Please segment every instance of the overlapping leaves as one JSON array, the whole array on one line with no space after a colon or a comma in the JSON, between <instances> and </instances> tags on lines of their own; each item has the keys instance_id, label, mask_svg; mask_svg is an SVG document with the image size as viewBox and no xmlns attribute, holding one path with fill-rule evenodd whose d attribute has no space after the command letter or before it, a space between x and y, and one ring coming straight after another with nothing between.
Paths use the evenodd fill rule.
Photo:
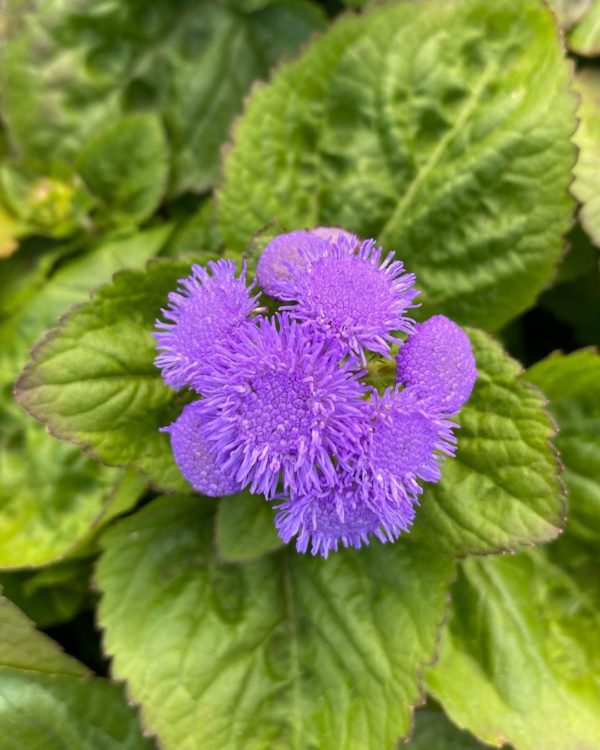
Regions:
<instances>
[{"instance_id":1,"label":"overlapping leaves","mask_svg":"<svg viewBox=\"0 0 600 750\"><path fill-rule=\"evenodd\" d=\"M57 750L68 747L94 748L94 750L112 750L117 747L127 750L151 750L153 744L142 736L136 714L126 703L122 689L103 679L93 678L85 666L63 653L55 643L36 631L32 623L7 599L0 597L0 730L2 734L2 747L8 750L23 750L30 747L39 750Z\"/></svg>"},{"instance_id":2,"label":"overlapping leaves","mask_svg":"<svg viewBox=\"0 0 600 750\"><path fill-rule=\"evenodd\" d=\"M599 504L600 500L600 357L589 350L566 356L553 356L533 367L526 375L550 397L550 407L562 428L556 440L565 464L565 480L570 492L570 518L565 535L551 546L509 557L465 561L453 592L453 617L443 642L439 664L428 673L428 685L453 720L492 744L507 741L521 750L576 750L600 745L600 663L596 638L600 625L600 590L596 568L600 546Z\"/></svg>"}]
</instances>

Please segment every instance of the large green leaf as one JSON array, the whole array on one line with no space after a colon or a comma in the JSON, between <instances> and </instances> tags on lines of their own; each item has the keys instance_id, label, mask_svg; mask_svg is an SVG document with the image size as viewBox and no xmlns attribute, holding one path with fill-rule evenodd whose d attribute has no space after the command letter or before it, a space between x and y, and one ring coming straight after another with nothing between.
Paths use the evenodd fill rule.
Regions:
<instances>
[{"instance_id":1,"label":"large green leaf","mask_svg":"<svg viewBox=\"0 0 600 750\"><path fill-rule=\"evenodd\" d=\"M153 744L142 737L135 712L126 704L122 689L105 680L91 678L87 669L81 664L63 653L56 644L35 630L31 622L7 599L0 597L0 728L3 750L62 750L66 748L98 750L150 750Z\"/></svg>"},{"instance_id":2,"label":"large green leaf","mask_svg":"<svg viewBox=\"0 0 600 750\"><path fill-rule=\"evenodd\" d=\"M113 283L101 288L91 301L74 310L64 320L34 351L32 360L17 383L17 398L35 417L47 423L53 435L79 443L87 451L111 465L132 466L142 471L158 486L174 491L190 489L173 461L168 435L159 432L159 428L169 424L176 418L188 397L165 386L153 362L156 352L152 331L161 308L166 302L168 293L175 289L179 278L189 273L189 264L177 260L152 263L146 271L125 271L116 275Z\"/></svg>"},{"instance_id":3,"label":"large green leaf","mask_svg":"<svg viewBox=\"0 0 600 750\"><path fill-rule=\"evenodd\" d=\"M585 350L565 356L558 354L551 356L529 369L526 375L527 379L539 386L550 400L550 409L560 428L555 440L565 466L564 479L568 490L571 510L568 533L600 544L600 357L595 351Z\"/></svg>"},{"instance_id":4,"label":"large green leaf","mask_svg":"<svg viewBox=\"0 0 600 750\"><path fill-rule=\"evenodd\" d=\"M558 476L560 468L550 441L556 431L545 409L542 395L522 380L520 366L505 354L497 343L481 332L470 331L471 339L476 358L479 376L472 396L460 412L457 457L446 461L440 484L426 486L413 533L434 546L458 554L496 552L553 539L564 525L565 505Z\"/></svg>"},{"instance_id":5,"label":"large green leaf","mask_svg":"<svg viewBox=\"0 0 600 750\"><path fill-rule=\"evenodd\" d=\"M600 661L596 638L600 627L600 589L595 569L599 548L585 550L578 544L567 554L529 550L516 556L466 560L453 591L453 615L443 642L439 662L427 675L427 685L453 721L490 743L509 742L519 750L593 750L600 746ZM564 550L565 538L555 546Z\"/></svg>"},{"instance_id":6,"label":"large green leaf","mask_svg":"<svg viewBox=\"0 0 600 750\"><path fill-rule=\"evenodd\" d=\"M322 26L323 16L317 6L305 0L273 0L250 4L237 1L195 0L157 0L150 4L144 0L65 3L60 0L10 0L8 7L8 28L2 68L3 109L10 142L19 155L31 158L72 160L83 142L124 113L140 110L153 111L163 118L173 156L172 191L203 190L212 184L218 173L219 149L231 120L239 112L243 98L253 81L264 76L281 56L293 54L311 32Z\"/></svg>"},{"instance_id":7,"label":"large green leaf","mask_svg":"<svg viewBox=\"0 0 600 750\"><path fill-rule=\"evenodd\" d=\"M428 689L441 701L452 719L490 743L509 742L519 750L590 750L600 746L600 655L597 645L600 626L600 581L597 574L597 562L600 551L600 429L599 390L600 356L586 350L567 356L553 356L530 369L526 376L545 390L561 430L556 439L566 466L565 479L570 491L570 519L565 534L551 546L509 557L465 561L453 594L453 613L438 665L428 672Z\"/></svg>"},{"instance_id":8,"label":"large green leaf","mask_svg":"<svg viewBox=\"0 0 600 750\"><path fill-rule=\"evenodd\" d=\"M581 97L581 103L579 113L580 120L574 140L579 148L578 160L574 171L575 177L572 187L573 193L583 205L580 212L580 221L596 245L600 245L600 71L594 68L585 68L578 71L575 77L575 87Z\"/></svg>"},{"instance_id":9,"label":"large green leaf","mask_svg":"<svg viewBox=\"0 0 600 750\"><path fill-rule=\"evenodd\" d=\"M255 232L271 220L291 229L317 225L343 226L364 237L375 237L387 248L393 248L417 276L417 285L423 290L421 315L440 310L460 321L493 330L529 306L550 277L562 251L562 236L569 228L572 202L567 193L576 152L568 141L575 127L575 99L568 89L569 70L550 11L538 0L509 0L497 4L485 0L433 1L424 3L405 2L343 20L309 48L300 60L281 69L271 83L251 97L225 162L225 182L220 194L221 225L225 241L241 250Z\"/></svg>"},{"instance_id":10,"label":"large green leaf","mask_svg":"<svg viewBox=\"0 0 600 750\"><path fill-rule=\"evenodd\" d=\"M245 564L220 564L212 552L213 503L190 497L162 497L107 532L96 578L102 594L100 617L107 652L113 656L113 674L126 680L132 698L141 704L144 722L159 738L165 750L246 750L250 748L342 750L392 750L396 739L410 730L410 708L419 698L419 671L434 656L437 628L444 611L445 592L454 569L451 560L405 541L338 553L326 560L300 556L289 549Z\"/></svg>"}]
</instances>

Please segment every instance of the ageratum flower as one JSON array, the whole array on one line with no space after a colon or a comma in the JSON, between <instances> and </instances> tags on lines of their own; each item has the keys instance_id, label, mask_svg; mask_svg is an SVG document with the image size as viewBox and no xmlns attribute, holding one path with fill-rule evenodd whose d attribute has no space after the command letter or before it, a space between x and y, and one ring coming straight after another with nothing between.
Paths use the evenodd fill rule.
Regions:
<instances>
[{"instance_id":1,"label":"ageratum flower","mask_svg":"<svg viewBox=\"0 0 600 750\"><path fill-rule=\"evenodd\" d=\"M209 496L218 497L237 493L241 490L240 486L230 474L224 470L218 461L216 452L203 436L203 422L199 402L194 402L187 405L177 420L163 431L170 433L171 444L175 460L182 474L192 487L201 493Z\"/></svg>"},{"instance_id":2,"label":"ageratum flower","mask_svg":"<svg viewBox=\"0 0 600 750\"><path fill-rule=\"evenodd\" d=\"M261 254L257 266L257 279L260 286L269 297L280 298L283 283L288 282L293 268L302 262L299 252L301 247L312 247L314 252L321 252L326 246L331 237L320 235L313 231L304 231L300 230L278 235L270 242L266 246Z\"/></svg>"},{"instance_id":3,"label":"ageratum flower","mask_svg":"<svg viewBox=\"0 0 600 750\"><path fill-rule=\"evenodd\" d=\"M388 389L381 397L373 393L368 409L371 416L369 432L358 453L352 457L348 456L344 466L336 466L335 480L316 490L291 494L278 508L276 523L280 537L286 542L297 535L297 551L305 552L311 542L311 553L327 557L329 552L338 550L338 545L358 547L368 543L370 537L375 536L381 541L392 541L409 528L415 516L415 506L424 481L436 482L440 477L440 464L444 456L453 455L456 441L452 432L456 425L428 407L426 402L420 401L416 393L408 390Z\"/></svg>"},{"instance_id":4,"label":"ageratum flower","mask_svg":"<svg viewBox=\"0 0 600 750\"><path fill-rule=\"evenodd\" d=\"M252 296L252 286L247 286L245 280L245 267L238 278L234 261L220 259L215 262L209 262L207 268L193 264L191 276L180 280L178 290L169 294L169 306L161 311L167 322L158 320L155 326L159 329L154 335L160 353L154 362L162 371L163 378L168 385L179 388L190 383L190 372L209 368L216 342L227 340L234 330L246 322L256 306L257 294Z\"/></svg>"},{"instance_id":5,"label":"ageratum flower","mask_svg":"<svg viewBox=\"0 0 600 750\"><path fill-rule=\"evenodd\" d=\"M446 414L434 408L415 391L408 389L401 391L397 388L387 388L381 397L374 391L371 401L373 425L371 440L361 465L363 482L369 489L373 504L392 501L400 504L413 501L423 492L421 482L438 482L441 476L440 467L443 456L454 456L456 441L453 431L458 425L448 419Z\"/></svg>"},{"instance_id":6,"label":"ageratum flower","mask_svg":"<svg viewBox=\"0 0 600 750\"><path fill-rule=\"evenodd\" d=\"M278 511L275 522L279 535L286 544L296 536L296 549L304 554L310 546L311 554L327 557L330 551L337 551L339 545L358 548L369 543L369 539L374 536L382 542L394 541L402 531L407 531L414 517L414 507L410 504L381 503L376 510L368 502L368 488L361 485L359 477L352 471L337 465L335 481L331 484L324 481L321 489L296 494L276 507Z\"/></svg>"},{"instance_id":7,"label":"ageratum flower","mask_svg":"<svg viewBox=\"0 0 600 750\"><path fill-rule=\"evenodd\" d=\"M389 357L391 343L397 343L394 332L412 333L414 322L404 315L408 308L414 307L413 302L418 293L414 288L415 275L405 273L403 264L390 253L382 259L382 250L370 239L356 248L356 240L341 236L322 247L304 245L298 248L300 262L289 268L289 278L280 284L279 298L296 303L282 308L302 323L314 324L323 334L337 338L346 350L363 356L366 349Z\"/></svg>"},{"instance_id":8,"label":"ageratum flower","mask_svg":"<svg viewBox=\"0 0 600 750\"><path fill-rule=\"evenodd\" d=\"M319 227L313 230L295 231L278 235L264 248L257 265L257 277L259 284L268 295L275 298L280 298L283 282L289 282L292 269L303 263L299 252L302 247L312 248L313 253L317 254L323 251L329 243L343 237L354 244L358 245L358 239L355 235L340 228L332 227Z\"/></svg>"},{"instance_id":9,"label":"ageratum flower","mask_svg":"<svg viewBox=\"0 0 600 750\"><path fill-rule=\"evenodd\" d=\"M228 345L216 346L210 371L202 371L193 380L194 387L204 395L198 408L204 419L203 434L215 449L223 469L243 487L272 499L281 480L284 492L319 488L323 480L333 480L335 462L344 463L345 454L355 449L366 428L364 398L368 387L359 380L364 373L356 369L356 361L345 359L341 361L336 343L294 322L287 314L277 314L271 319L258 319L254 325L239 328Z\"/></svg>"},{"instance_id":10,"label":"ageratum flower","mask_svg":"<svg viewBox=\"0 0 600 750\"><path fill-rule=\"evenodd\" d=\"M397 357L397 382L415 388L423 398L427 398L449 414L457 413L470 396L477 377L476 365L469 338L459 326L447 317L437 314L416 327L415 333L402 345Z\"/></svg>"}]
</instances>

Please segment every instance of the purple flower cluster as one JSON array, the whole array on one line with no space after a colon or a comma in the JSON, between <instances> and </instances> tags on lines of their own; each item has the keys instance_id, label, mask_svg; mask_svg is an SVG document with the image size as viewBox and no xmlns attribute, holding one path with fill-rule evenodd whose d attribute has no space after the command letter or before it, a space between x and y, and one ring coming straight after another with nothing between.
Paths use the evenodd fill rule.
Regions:
<instances>
[{"instance_id":1,"label":"purple flower cluster","mask_svg":"<svg viewBox=\"0 0 600 750\"><path fill-rule=\"evenodd\" d=\"M454 454L456 423L450 420L468 399L478 375L469 339L455 323L439 314L419 325L406 316L417 295L414 278L391 253L384 255L371 239L365 242L340 229L322 228L279 235L264 249L257 267L257 282L266 294L284 303L269 319L257 305L258 294L231 261L221 260L192 268L192 273L171 296L155 335L159 351L156 361L166 383L176 388L189 387L199 395L165 431L169 432L175 459L183 475L198 492L215 497L247 490L275 502L277 531L285 543L295 537L297 550L325 556L340 545L359 547L374 536L384 542L396 539L413 521L423 482L438 482L443 458ZM382 357L391 359L393 346L398 348L395 384L380 394L369 382L369 366Z\"/></svg>"}]
</instances>

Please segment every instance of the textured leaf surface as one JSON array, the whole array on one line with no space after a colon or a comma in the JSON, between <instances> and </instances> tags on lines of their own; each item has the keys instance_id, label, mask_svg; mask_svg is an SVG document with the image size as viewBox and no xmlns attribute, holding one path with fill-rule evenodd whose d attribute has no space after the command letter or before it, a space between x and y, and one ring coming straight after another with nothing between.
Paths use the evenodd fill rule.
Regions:
<instances>
[{"instance_id":1,"label":"textured leaf surface","mask_svg":"<svg viewBox=\"0 0 600 750\"><path fill-rule=\"evenodd\" d=\"M577 25L570 32L567 37L569 46L574 52L581 55L593 57L600 55L600 0L591 0L589 7Z\"/></svg>"},{"instance_id":2,"label":"textured leaf surface","mask_svg":"<svg viewBox=\"0 0 600 750\"><path fill-rule=\"evenodd\" d=\"M574 140L579 148L578 160L574 171L575 177L572 187L573 193L582 204L579 217L582 224L596 245L600 245L600 71L593 68L585 68L577 73L575 79L575 87L581 97L579 113L580 120Z\"/></svg>"},{"instance_id":3,"label":"textured leaf surface","mask_svg":"<svg viewBox=\"0 0 600 750\"><path fill-rule=\"evenodd\" d=\"M106 222L138 224L151 216L160 204L165 191L169 168L167 145L161 122L157 116L152 114L136 114L124 117L113 123L109 123L84 146L78 157L78 170L87 185L100 204L99 215Z\"/></svg>"},{"instance_id":4,"label":"textured leaf surface","mask_svg":"<svg viewBox=\"0 0 600 750\"><path fill-rule=\"evenodd\" d=\"M102 288L91 301L74 310L35 350L33 358L16 385L18 398L28 411L47 424L54 435L78 443L108 464L131 465L145 473L156 485L173 490L188 488L173 460L167 435L158 431L160 427L170 424L178 415L186 398L165 386L153 362L156 352L152 333L156 318L170 291L176 288L177 279L189 273L189 263L164 261L152 264L146 271L122 272L116 276L113 283Z\"/></svg>"},{"instance_id":5,"label":"textured leaf surface","mask_svg":"<svg viewBox=\"0 0 600 750\"><path fill-rule=\"evenodd\" d=\"M599 545L585 550L578 544L564 554L566 537L546 552L538 550L521 553L517 556L467 560L462 566L458 581L453 591L453 616L443 640L440 661L427 675L428 690L440 701L453 721L490 743L509 742L520 750L593 750L600 746L600 661L597 646L597 635L600 624L600 593L596 571Z\"/></svg>"},{"instance_id":6,"label":"textured leaf surface","mask_svg":"<svg viewBox=\"0 0 600 750\"><path fill-rule=\"evenodd\" d=\"M152 743L142 737L135 712L126 705L122 689L105 680L90 678L87 668L61 651L57 644L35 630L32 623L7 599L0 597L0 728L3 750L63 750L67 747L98 750L150 750Z\"/></svg>"},{"instance_id":7,"label":"textured leaf surface","mask_svg":"<svg viewBox=\"0 0 600 750\"><path fill-rule=\"evenodd\" d=\"M219 149L231 120L240 109L243 97L254 80L263 77L282 55L292 55L313 30L322 27L323 17L317 6L305 0L276 0L251 4L188 0L156 0L150 8L146 0L96 2L85 0L75 5L58 0L10 1L8 5L8 38L2 64L3 109L11 143L22 156L47 160L50 153L54 159L72 160L83 142L123 114L137 110L153 111L162 117L169 136L173 160L172 189L176 192L207 189L217 177Z\"/></svg>"},{"instance_id":8,"label":"textured leaf surface","mask_svg":"<svg viewBox=\"0 0 600 750\"><path fill-rule=\"evenodd\" d=\"M595 351L585 350L565 356L557 354L547 358L527 371L526 377L540 388L550 400L550 409L560 428L555 440L565 467L564 478L568 491L571 514L568 527L569 534L600 544L600 357Z\"/></svg>"},{"instance_id":9,"label":"textured leaf surface","mask_svg":"<svg viewBox=\"0 0 600 750\"><path fill-rule=\"evenodd\" d=\"M222 499L218 505L216 524L216 542L218 555L223 560L233 562L243 561L252 559L282 547L283 543L277 535L274 524L275 514L272 505L266 502L262 496L251 495L247 492Z\"/></svg>"},{"instance_id":10,"label":"textured leaf surface","mask_svg":"<svg viewBox=\"0 0 600 750\"><path fill-rule=\"evenodd\" d=\"M343 226L365 237L375 237L387 248L394 248L416 276L423 293L421 313L444 312L459 321L493 330L529 306L550 277L561 253L562 235L569 228L572 200L566 195L576 154L568 140L575 127L575 98L567 91L569 72L551 13L536 0L490 3L486 0L436 1L425 3L402 3L343 20L310 47L300 60L281 69L271 84L255 92L237 128L234 145L225 162L225 183L220 195L221 228L227 244L242 250L255 232L270 221L291 229L317 225Z\"/></svg>"},{"instance_id":11,"label":"textured leaf surface","mask_svg":"<svg viewBox=\"0 0 600 750\"><path fill-rule=\"evenodd\" d=\"M105 550L97 569L97 582L102 593L100 616L106 650L113 655L114 674L127 680L131 696L141 704L145 724L158 735L165 750L229 750L253 748L341 750L392 749L397 738L409 732L410 707L419 697L418 671L434 655L437 626L443 616L445 593L454 567L449 560L407 542L338 553L327 561L297 555L289 550L240 565L219 564L212 553L213 503L187 497L164 497L112 528L105 536Z\"/></svg>"},{"instance_id":12,"label":"textured leaf surface","mask_svg":"<svg viewBox=\"0 0 600 750\"><path fill-rule=\"evenodd\" d=\"M442 548L460 555L467 553L490 553L553 539L564 525L565 504L558 476L559 465L550 441L556 431L545 409L542 395L522 380L520 366L503 352L500 346L482 332L470 331L479 375L473 394L459 414L458 448L456 458L445 461L440 484L426 486L413 534L428 541L437 549Z\"/></svg>"},{"instance_id":13,"label":"textured leaf surface","mask_svg":"<svg viewBox=\"0 0 600 750\"><path fill-rule=\"evenodd\" d=\"M598 510L600 483L600 445L598 379L600 356L586 350L564 357L552 356L527 371L527 377L545 390L561 430L556 439L566 466L565 479L570 491L570 517L565 534L551 545L514 556L465 561L453 594L453 614L438 665L429 671L427 679L429 688L455 722L489 742L508 741L520 750L592 750L600 745L600 653L597 647L600 624L600 584L597 573L597 562L600 551L600 526Z\"/></svg>"}]
</instances>

